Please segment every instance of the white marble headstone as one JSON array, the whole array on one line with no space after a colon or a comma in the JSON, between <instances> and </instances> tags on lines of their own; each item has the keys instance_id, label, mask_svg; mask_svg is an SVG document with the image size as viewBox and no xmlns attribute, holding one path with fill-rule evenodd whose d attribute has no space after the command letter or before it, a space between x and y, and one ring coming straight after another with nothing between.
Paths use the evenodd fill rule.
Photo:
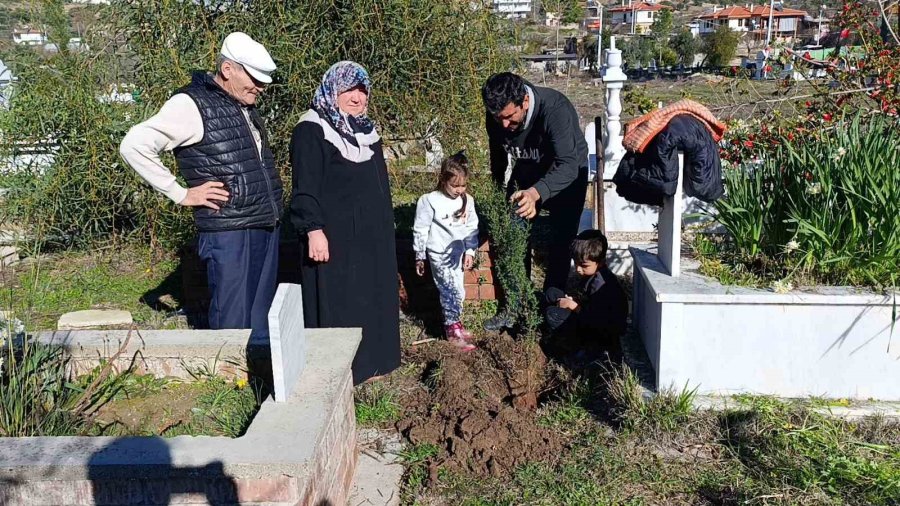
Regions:
<instances>
[{"instance_id":1,"label":"white marble headstone","mask_svg":"<svg viewBox=\"0 0 900 506\"><path fill-rule=\"evenodd\" d=\"M275 402L285 402L291 395L306 364L307 345L304 324L301 286L296 284L288 284L284 283L279 285L268 315L271 355Z\"/></svg>"},{"instance_id":2,"label":"white marble headstone","mask_svg":"<svg viewBox=\"0 0 900 506\"><path fill-rule=\"evenodd\" d=\"M682 211L684 154L678 151L678 177L675 196L669 197L664 197L663 207L659 215L658 236L658 255L661 262L668 270L672 277L680 277L681 253Z\"/></svg>"}]
</instances>

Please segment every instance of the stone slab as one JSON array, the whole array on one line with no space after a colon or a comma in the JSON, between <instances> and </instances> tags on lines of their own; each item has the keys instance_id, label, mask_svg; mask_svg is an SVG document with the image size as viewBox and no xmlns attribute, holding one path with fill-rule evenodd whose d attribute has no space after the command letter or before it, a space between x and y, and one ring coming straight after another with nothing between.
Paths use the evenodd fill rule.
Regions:
<instances>
[{"instance_id":1,"label":"stone slab","mask_svg":"<svg viewBox=\"0 0 900 506\"><path fill-rule=\"evenodd\" d=\"M849 421L858 421L866 417L879 416L895 423L900 421L900 402L852 401L845 406L820 406L810 405L806 399L784 399L786 402L795 401L809 405L812 410L820 414ZM694 408L700 410L722 411L729 410L739 410L747 406L746 402L730 397L708 396L695 396L692 403Z\"/></svg>"},{"instance_id":2,"label":"stone slab","mask_svg":"<svg viewBox=\"0 0 900 506\"><path fill-rule=\"evenodd\" d=\"M393 430L367 428L357 430L359 459L348 502L350 506L371 505L387 505L394 506L400 504L400 491L404 468L400 462L400 454L405 448L400 434Z\"/></svg>"},{"instance_id":3,"label":"stone slab","mask_svg":"<svg viewBox=\"0 0 900 506\"><path fill-rule=\"evenodd\" d=\"M674 277L679 277L681 273L682 209L682 188L684 157L683 152L678 152L678 174L675 195L671 197L663 197L663 207L659 214L658 233L658 257L670 275Z\"/></svg>"},{"instance_id":4,"label":"stone slab","mask_svg":"<svg viewBox=\"0 0 900 506\"><path fill-rule=\"evenodd\" d=\"M19 261L18 250L13 246L0 246L0 267L10 265Z\"/></svg>"},{"instance_id":5,"label":"stone slab","mask_svg":"<svg viewBox=\"0 0 900 506\"><path fill-rule=\"evenodd\" d=\"M305 368L307 346L304 325L301 285L282 283L278 287L268 315L275 402L286 402L294 391L298 379Z\"/></svg>"},{"instance_id":6,"label":"stone slab","mask_svg":"<svg viewBox=\"0 0 900 506\"><path fill-rule=\"evenodd\" d=\"M59 319L57 327L60 330L66 330L83 329L107 326L113 326L130 325L134 323L130 312L122 310L82 310L63 314Z\"/></svg>"},{"instance_id":7,"label":"stone slab","mask_svg":"<svg viewBox=\"0 0 900 506\"><path fill-rule=\"evenodd\" d=\"M401 482L404 471L404 467L398 463L385 460L379 455L367 452L361 452L359 458L356 473L350 493L348 504L354 506L365 505L396 506L400 504L400 494Z\"/></svg>"}]
</instances>

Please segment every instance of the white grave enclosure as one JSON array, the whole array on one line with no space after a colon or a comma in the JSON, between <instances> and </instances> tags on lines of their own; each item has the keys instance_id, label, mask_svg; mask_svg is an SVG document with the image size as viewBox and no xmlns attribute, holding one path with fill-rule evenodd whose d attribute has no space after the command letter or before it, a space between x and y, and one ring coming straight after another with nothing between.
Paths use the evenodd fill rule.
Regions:
<instances>
[{"instance_id":1,"label":"white grave enclosure","mask_svg":"<svg viewBox=\"0 0 900 506\"><path fill-rule=\"evenodd\" d=\"M666 198L659 219L659 241L656 248L629 248L633 259L633 322L654 369L656 388L696 389L698 394L723 395L746 393L793 397L814 396L855 399L900 400L900 322L894 320L898 293L878 293L850 287L812 287L780 294L769 290L726 286L697 272L697 263L681 259L682 200L680 183L675 197ZM607 53L607 137L604 153L605 170L614 172L621 157L619 89L624 78L616 74L622 62L613 40ZM679 165L683 167L683 155L679 154ZM607 214L607 225L615 223Z\"/></svg>"}]
</instances>

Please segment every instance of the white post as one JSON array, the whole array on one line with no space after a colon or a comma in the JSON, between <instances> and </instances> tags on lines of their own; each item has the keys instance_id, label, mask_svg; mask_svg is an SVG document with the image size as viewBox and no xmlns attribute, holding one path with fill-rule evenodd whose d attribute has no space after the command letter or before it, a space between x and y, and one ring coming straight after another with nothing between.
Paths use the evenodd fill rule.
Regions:
<instances>
[{"instance_id":1,"label":"white post","mask_svg":"<svg viewBox=\"0 0 900 506\"><path fill-rule=\"evenodd\" d=\"M599 0L598 1L599 18L598 35L598 46L596 62L597 62L597 67L598 75L601 71L602 67L602 61L601 57L602 53L602 37L603 15L603 5L599 3Z\"/></svg>"},{"instance_id":2,"label":"white post","mask_svg":"<svg viewBox=\"0 0 900 506\"><path fill-rule=\"evenodd\" d=\"M616 48L614 35L610 40L610 47L606 52L606 67L603 72L602 80L606 85L606 131L602 170L598 161L598 178L601 182L605 173L616 170L625 153L625 149L622 143L622 127L620 117L622 110L622 106L620 93L627 78L621 68L623 62L621 50Z\"/></svg>"},{"instance_id":3,"label":"white post","mask_svg":"<svg viewBox=\"0 0 900 506\"><path fill-rule=\"evenodd\" d=\"M658 256L661 262L667 269L672 277L680 277L681 243L682 217L682 187L684 160L684 154L678 151L678 180L674 196L663 198L663 207L659 215L658 232Z\"/></svg>"}]
</instances>

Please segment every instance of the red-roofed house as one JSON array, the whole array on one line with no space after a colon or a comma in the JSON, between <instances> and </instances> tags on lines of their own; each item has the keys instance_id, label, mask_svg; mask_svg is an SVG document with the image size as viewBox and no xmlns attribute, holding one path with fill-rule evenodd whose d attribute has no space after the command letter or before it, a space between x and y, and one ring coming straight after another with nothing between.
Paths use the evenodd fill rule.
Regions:
<instances>
[{"instance_id":1,"label":"red-roofed house","mask_svg":"<svg viewBox=\"0 0 900 506\"><path fill-rule=\"evenodd\" d=\"M620 25L625 25L633 28L634 33L650 33L650 28L653 23L661 11L670 8L651 1L642 1L640 2L634 2L629 5L623 5L609 8L607 11L611 16L610 23L614 28Z\"/></svg>"},{"instance_id":2,"label":"red-roofed house","mask_svg":"<svg viewBox=\"0 0 900 506\"><path fill-rule=\"evenodd\" d=\"M761 35L766 35L768 28L770 10L769 6L753 5L745 6L726 6L725 8L717 7L711 12L706 13L696 18L700 24L700 34L713 33L720 25L725 25L734 31L743 32L750 32ZM776 6L772 13L774 37L793 37L801 27L802 20L808 15L805 11Z\"/></svg>"}]
</instances>

